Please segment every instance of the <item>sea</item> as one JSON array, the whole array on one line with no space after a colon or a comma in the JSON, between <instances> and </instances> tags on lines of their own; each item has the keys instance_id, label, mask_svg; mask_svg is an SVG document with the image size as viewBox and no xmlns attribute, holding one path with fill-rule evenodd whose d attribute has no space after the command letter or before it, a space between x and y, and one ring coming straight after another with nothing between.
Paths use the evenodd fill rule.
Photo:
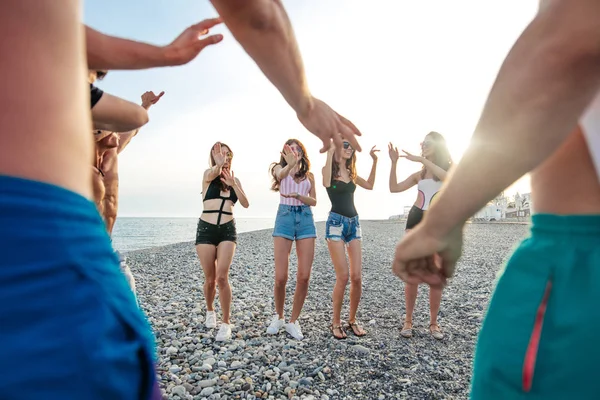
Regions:
<instances>
[{"instance_id":1,"label":"sea","mask_svg":"<svg viewBox=\"0 0 600 400\"><path fill-rule=\"evenodd\" d=\"M116 222L114 227L112 236L114 248L119 251L124 252L183 242L195 241L196 228L199 218L149 218L119 217ZM265 229L271 229L274 225L274 218L236 218L236 227L238 233L247 232Z\"/></svg>"}]
</instances>

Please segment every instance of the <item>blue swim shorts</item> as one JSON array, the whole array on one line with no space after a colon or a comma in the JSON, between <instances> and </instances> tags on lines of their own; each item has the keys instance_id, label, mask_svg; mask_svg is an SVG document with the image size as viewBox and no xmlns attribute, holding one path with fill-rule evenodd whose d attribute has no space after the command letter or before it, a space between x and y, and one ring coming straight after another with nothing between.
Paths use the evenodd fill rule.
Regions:
<instances>
[{"instance_id":1,"label":"blue swim shorts","mask_svg":"<svg viewBox=\"0 0 600 400\"><path fill-rule=\"evenodd\" d=\"M0 175L0 361L0 398L30 400L76 399L97 400L104 399L159 399L154 364L154 342L148 323L119 267L119 260L113 249L104 224L93 202L68 190L45 183Z\"/></svg>"},{"instance_id":2,"label":"blue swim shorts","mask_svg":"<svg viewBox=\"0 0 600 400\"><path fill-rule=\"evenodd\" d=\"M289 240L298 240L317 237L316 230L312 211L309 205L293 206L280 204L278 210L272 237L282 237Z\"/></svg>"}]
</instances>

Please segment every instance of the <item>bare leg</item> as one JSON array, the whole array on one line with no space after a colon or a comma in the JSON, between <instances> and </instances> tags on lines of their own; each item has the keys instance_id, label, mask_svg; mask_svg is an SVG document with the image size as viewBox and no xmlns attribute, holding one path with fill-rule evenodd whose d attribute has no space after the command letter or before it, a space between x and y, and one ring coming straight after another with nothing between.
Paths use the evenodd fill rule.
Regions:
<instances>
[{"instance_id":1,"label":"bare leg","mask_svg":"<svg viewBox=\"0 0 600 400\"><path fill-rule=\"evenodd\" d=\"M352 240L348 245L349 266L350 274L350 296L349 323L356 323L356 315L362 293L362 248L360 240ZM365 334L364 330L359 326L352 327L355 334L361 336Z\"/></svg>"},{"instance_id":2,"label":"bare leg","mask_svg":"<svg viewBox=\"0 0 600 400\"><path fill-rule=\"evenodd\" d=\"M196 249L204 274L205 279L204 288L204 293L207 307L207 311L214 311L214 301L216 294L216 283L215 279L216 275L216 254L217 250L214 245L206 244L196 244Z\"/></svg>"},{"instance_id":3,"label":"bare leg","mask_svg":"<svg viewBox=\"0 0 600 400\"><path fill-rule=\"evenodd\" d=\"M314 238L296 240L296 251L298 259L298 264L296 284L293 306L290 323L294 323L300 315L308 290L311 271L314 258L315 242Z\"/></svg>"},{"instance_id":4,"label":"bare leg","mask_svg":"<svg viewBox=\"0 0 600 400\"><path fill-rule=\"evenodd\" d=\"M412 329L412 320L414 308L416 303L416 299L418 294L418 285L405 283L405 305L406 311L404 324L402 330ZM407 234L411 229L406 229Z\"/></svg>"},{"instance_id":5,"label":"bare leg","mask_svg":"<svg viewBox=\"0 0 600 400\"><path fill-rule=\"evenodd\" d=\"M441 302L442 293L442 289L438 288L430 287L430 325L437 325L437 318Z\"/></svg>"},{"instance_id":6,"label":"bare leg","mask_svg":"<svg viewBox=\"0 0 600 400\"><path fill-rule=\"evenodd\" d=\"M417 296L418 292L418 285L405 283L405 293L406 313L405 318L404 329L412 328L412 318Z\"/></svg>"},{"instance_id":7,"label":"bare leg","mask_svg":"<svg viewBox=\"0 0 600 400\"><path fill-rule=\"evenodd\" d=\"M236 246L235 242L226 241L220 243L217 248L217 255L216 278L217 284L219 288L219 295L222 314L222 321L226 324L230 324L230 309L232 298L232 293L228 278L229 278L229 272Z\"/></svg>"},{"instance_id":8,"label":"bare leg","mask_svg":"<svg viewBox=\"0 0 600 400\"><path fill-rule=\"evenodd\" d=\"M288 277L289 258L293 241L280 237L274 237L275 280L274 287L274 296L275 308L280 320L284 318L284 309L286 290L286 285Z\"/></svg>"},{"instance_id":9,"label":"bare leg","mask_svg":"<svg viewBox=\"0 0 600 400\"><path fill-rule=\"evenodd\" d=\"M337 326L341 324L341 310L345 291L348 281L349 275L344 246L344 242L328 240L328 247L336 275L336 281L333 292L333 325ZM346 337L342 330L341 332L341 336L337 336L340 332L336 330L333 334L337 337Z\"/></svg>"}]
</instances>

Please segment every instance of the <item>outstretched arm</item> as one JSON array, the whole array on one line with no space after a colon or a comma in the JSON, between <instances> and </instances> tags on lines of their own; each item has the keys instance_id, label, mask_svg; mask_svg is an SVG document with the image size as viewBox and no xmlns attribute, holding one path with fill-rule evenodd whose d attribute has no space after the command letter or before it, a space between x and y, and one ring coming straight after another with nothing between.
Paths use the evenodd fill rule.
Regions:
<instances>
[{"instance_id":1,"label":"outstretched arm","mask_svg":"<svg viewBox=\"0 0 600 400\"><path fill-rule=\"evenodd\" d=\"M213 5L234 37L259 67L265 75L280 92L291 107L300 115L306 114L311 106L312 98L309 91L304 71L304 67L291 24L280 0L210 0Z\"/></svg>"},{"instance_id":2,"label":"outstretched arm","mask_svg":"<svg viewBox=\"0 0 600 400\"><path fill-rule=\"evenodd\" d=\"M305 128L322 140L323 144L321 152L328 151L332 142L340 149L344 140L348 140L356 150L362 151L356 137L362 135L357 127L350 121L336 112L324 102L313 97L310 93L306 79L302 60L290 21L280 0L210 0L235 38L260 68L264 74L279 91L296 113L298 118Z\"/></svg>"},{"instance_id":3,"label":"outstretched arm","mask_svg":"<svg viewBox=\"0 0 600 400\"><path fill-rule=\"evenodd\" d=\"M147 111L140 106L134 103L112 95L104 93L96 105L91 110L94 129L97 129L114 132L124 132L136 130L148 122L148 118Z\"/></svg>"},{"instance_id":4,"label":"outstretched arm","mask_svg":"<svg viewBox=\"0 0 600 400\"><path fill-rule=\"evenodd\" d=\"M222 40L222 35L212 35L204 38L200 36L207 34L209 29L221 22L218 18L205 20L188 28L168 46L157 46L107 35L85 26L88 68L95 70L118 69L143 69L157 67L181 65L185 64L193 59L207 46L218 43Z\"/></svg>"},{"instance_id":5,"label":"outstretched arm","mask_svg":"<svg viewBox=\"0 0 600 400\"><path fill-rule=\"evenodd\" d=\"M499 193L523 175L535 168L556 150L573 129L581 115L600 88L600 23L600 3L596 0L582 0L577 2L565 1L547 2L513 47L500 70L485 106L469 148L450 176L435 205L428 211L426 219L437 222L436 227L443 235L465 221Z\"/></svg>"}]
</instances>

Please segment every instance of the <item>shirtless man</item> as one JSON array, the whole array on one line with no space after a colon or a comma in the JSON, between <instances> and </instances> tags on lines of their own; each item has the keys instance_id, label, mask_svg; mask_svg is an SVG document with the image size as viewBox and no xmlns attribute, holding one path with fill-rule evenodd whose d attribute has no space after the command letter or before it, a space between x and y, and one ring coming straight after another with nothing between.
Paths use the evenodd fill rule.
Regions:
<instances>
[{"instance_id":1,"label":"shirtless man","mask_svg":"<svg viewBox=\"0 0 600 400\"><path fill-rule=\"evenodd\" d=\"M532 199L536 212L532 217L531 235L514 253L500 276L480 332L475 356L471 399L596 399L600 390L600 382L597 378L597 361L600 357L597 336L600 325L597 315L600 302L600 90L600 2L596 0L543 0L538 14L521 36L505 60L490 94L469 148L447 182L437 202L429 209L420 225L404 237L397 247L393 267L394 272L406 282L442 285L452 276L462 248L462 231L466 220L522 175L531 170ZM435 253L441 255L441 266L433 262Z\"/></svg>"},{"instance_id":2,"label":"shirtless man","mask_svg":"<svg viewBox=\"0 0 600 400\"><path fill-rule=\"evenodd\" d=\"M117 217L119 180L118 169L118 156L130 142L133 137L139 132L139 128L130 132L120 133L104 131L99 130L94 132L96 141L96 162L92 170L93 177L94 199L97 207L105 222L108 233L112 237L112 231ZM126 263L126 258L120 252L116 251L116 253L119 258L121 269L125 276L134 294L136 293L135 279L129 267ZM157 103L164 94L164 91L157 95L150 91L148 91L141 96L142 100L141 108L147 111L153 105Z\"/></svg>"},{"instance_id":3,"label":"shirtless man","mask_svg":"<svg viewBox=\"0 0 600 400\"><path fill-rule=\"evenodd\" d=\"M131 69L183 64L193 59L207 46L221 40L220 36L201 36L217 22L208 20L189 28L173 42L165 46L141 44L96 33L87 38L81 24L80 2L76 0L2 0L0 4L0 69L6 79L0 79L0 187L0 342L0 360L11 360L0 365L0 393L3 398L40 399L160 399L153 364L155 351L150 329L121 273L104 224L92 200L92 176L89 165L93 159L93 147L89 85L85 81L88 70ZM86 64L86 38L89 56Z\"/></svg>"}]
</instances>

